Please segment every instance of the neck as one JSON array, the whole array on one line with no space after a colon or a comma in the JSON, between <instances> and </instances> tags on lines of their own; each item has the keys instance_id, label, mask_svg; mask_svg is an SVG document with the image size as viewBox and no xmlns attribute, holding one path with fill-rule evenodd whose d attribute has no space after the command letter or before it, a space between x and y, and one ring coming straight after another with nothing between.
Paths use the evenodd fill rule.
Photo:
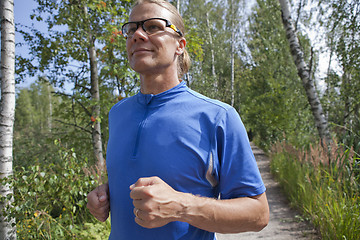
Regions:
<instances>
[{"instance_id":1,"label":"neck","mask_svg":"<svg viewBox=\"0 0 360 240\"><path fill-rule=\"evenodd\" d=\"M178 85L180 81L175 70L172 74L161 74L153 75L155 74L148 75L144 74L140 74L141 88L141 93L146 94L153 94L155 95L161 93L170 89Z\"/></svg>"}]
</instances>

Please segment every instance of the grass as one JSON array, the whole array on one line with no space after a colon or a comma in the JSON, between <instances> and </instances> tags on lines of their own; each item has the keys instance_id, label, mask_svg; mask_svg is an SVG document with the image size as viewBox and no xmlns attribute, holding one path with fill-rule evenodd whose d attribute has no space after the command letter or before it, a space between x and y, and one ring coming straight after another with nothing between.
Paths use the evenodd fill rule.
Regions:
<instances>
[{"instance_id":1,"label":"grass","mask_svg":"<svg viewBox=\"0 0 360 240\"><path fill-rule=\"evenodd\" d=\"M320 144L311 146L306 150L298 150L284 142L276 144L272 150L272 155L271 170L284 189L293 205L302 211L305 217L310 219L314 225L319 231L323 239L360 239L360 213L359 176L358 172L359 156L353 149L342 146L334 141L330 147L323 148Z\"/></svg>"}]
</instances>

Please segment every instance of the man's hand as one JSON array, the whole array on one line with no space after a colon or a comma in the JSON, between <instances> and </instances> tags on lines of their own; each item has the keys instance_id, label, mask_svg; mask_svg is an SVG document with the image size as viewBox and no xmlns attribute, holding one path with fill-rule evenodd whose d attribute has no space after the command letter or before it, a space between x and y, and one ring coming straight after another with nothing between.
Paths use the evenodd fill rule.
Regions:
<instances>
[{"instance_id":1,"label":"man's hand","mask_svg":"<svg viewBox=\"0 0 360 240\"><path fill-rule=\"evenodd\" d=\"M108 183L99 186L89 193L87 197L88 200L87 207L92 215L100 221L103 222L109 217L110 206L109 193L109 188Z\"/></svg>"},{"instance_id":2,"label":"man's hand","mask_svg":"<svg viewBox=\"0 0 360 240\"><path fill-rule=\"evenodd\" d=\"M181 216L178 215L181 214L183 207L181 203L182 194L176 191L172 188L166 183L158 177L151 177L149 178L141 178L134 184L129 187L131 191L130 196L133 200L135 220L136 223L143 227L148 228L155 228L163 226L170 222L174 221Z\"/></svg>"}]
</instances>

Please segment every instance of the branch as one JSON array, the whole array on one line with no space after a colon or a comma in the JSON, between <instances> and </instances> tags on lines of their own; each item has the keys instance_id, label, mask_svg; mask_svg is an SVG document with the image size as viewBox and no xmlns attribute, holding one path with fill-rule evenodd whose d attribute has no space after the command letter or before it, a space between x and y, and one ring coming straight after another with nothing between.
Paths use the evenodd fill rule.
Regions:
<instances>
[{"instance_id":1,"label":"branch","mask_svg":"<svg viewBox=\"0 0 360 240\"><path fill-rule=\"evenodd\" d=\"M75 87L79 87L84 89L90 93L91 91L91 89L85 86L81 85L77 83L75 83Z\"/></svg>"},{"instance_id":2,"label":"branch","mask_svg":"<svg viewBox=\"0 0 360 240\"><path fill-rule=\"evenodd\" d=\"M90 134L92 134L92 132L82 127L75 124L63 122L63 121L55 119L55 121L68 126L72 126L76 128L78 128Z\"/></svg>"},{"instance_id":3,"label":"branch","mask_svg":"<svg viewBox=\"0 0 360 240\"><path fill-rule=\"evenodd\" d=\"M311 48L311 55L310 59L309 72L309 77L311 80L313 75L312 74L313 69L312 71L313 65L313 57L314 53L312 45Z\"/></svg>"},{"instance_id":4,"label":"branch","mask_svg":"<svg viewBox=\"0 0 360 240\"><path fill-rule=\"evenodd\" d=\"M300 0L299 3L297 11L297 16L294 26L295 24L295 32L297 32L298 28L298 23L300 18L301 10L303 6L303 4L302 0Z\"/></svg>"},{"instance_id":5,"label":"branch","mask_svg":"<svg viewBox=\"0 0 360 240\"><path fill-rule=\"evenodd\" d=\"M72 95L60 92L51 92L57 94L57 95L61 95L65 96L70 97L76 101L83 109L87 115L91 117L92 115L82 103L80 102Z\"/></svg>"},{"instance_id":6,"label":"branch","mask_svg":"<svg viewBox=\"0 0 360 240\"><path fill-rule=\"evenodd\" d=\"M92 116L92 112L91 114L84 105L75 98L74 98L77 103L81 106L86 113L87 115L91 117Z\"/></svg>"}]
</instances>

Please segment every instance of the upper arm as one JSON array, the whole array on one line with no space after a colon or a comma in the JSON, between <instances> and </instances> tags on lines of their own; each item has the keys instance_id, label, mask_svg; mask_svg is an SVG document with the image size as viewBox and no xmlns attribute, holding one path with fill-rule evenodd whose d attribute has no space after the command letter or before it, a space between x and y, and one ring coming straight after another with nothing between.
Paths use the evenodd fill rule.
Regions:
<instances>
[{"instance_id":1,"label":"upper arm","mask_svg":"<svg viewBox=\"0 0 360 240\"><path fill-rule=\"evenodd\" d=\"M222 199L230 199L240 197L256 196L265 192L265 188L254 156L247 136L246 130L238 114L234 108L230 108L226 112L220 119L216 127L215 138L215 144L214 165L216 168L215 172L218 174L219 183L218 190Z\"/></svg>"}]
</instances>

